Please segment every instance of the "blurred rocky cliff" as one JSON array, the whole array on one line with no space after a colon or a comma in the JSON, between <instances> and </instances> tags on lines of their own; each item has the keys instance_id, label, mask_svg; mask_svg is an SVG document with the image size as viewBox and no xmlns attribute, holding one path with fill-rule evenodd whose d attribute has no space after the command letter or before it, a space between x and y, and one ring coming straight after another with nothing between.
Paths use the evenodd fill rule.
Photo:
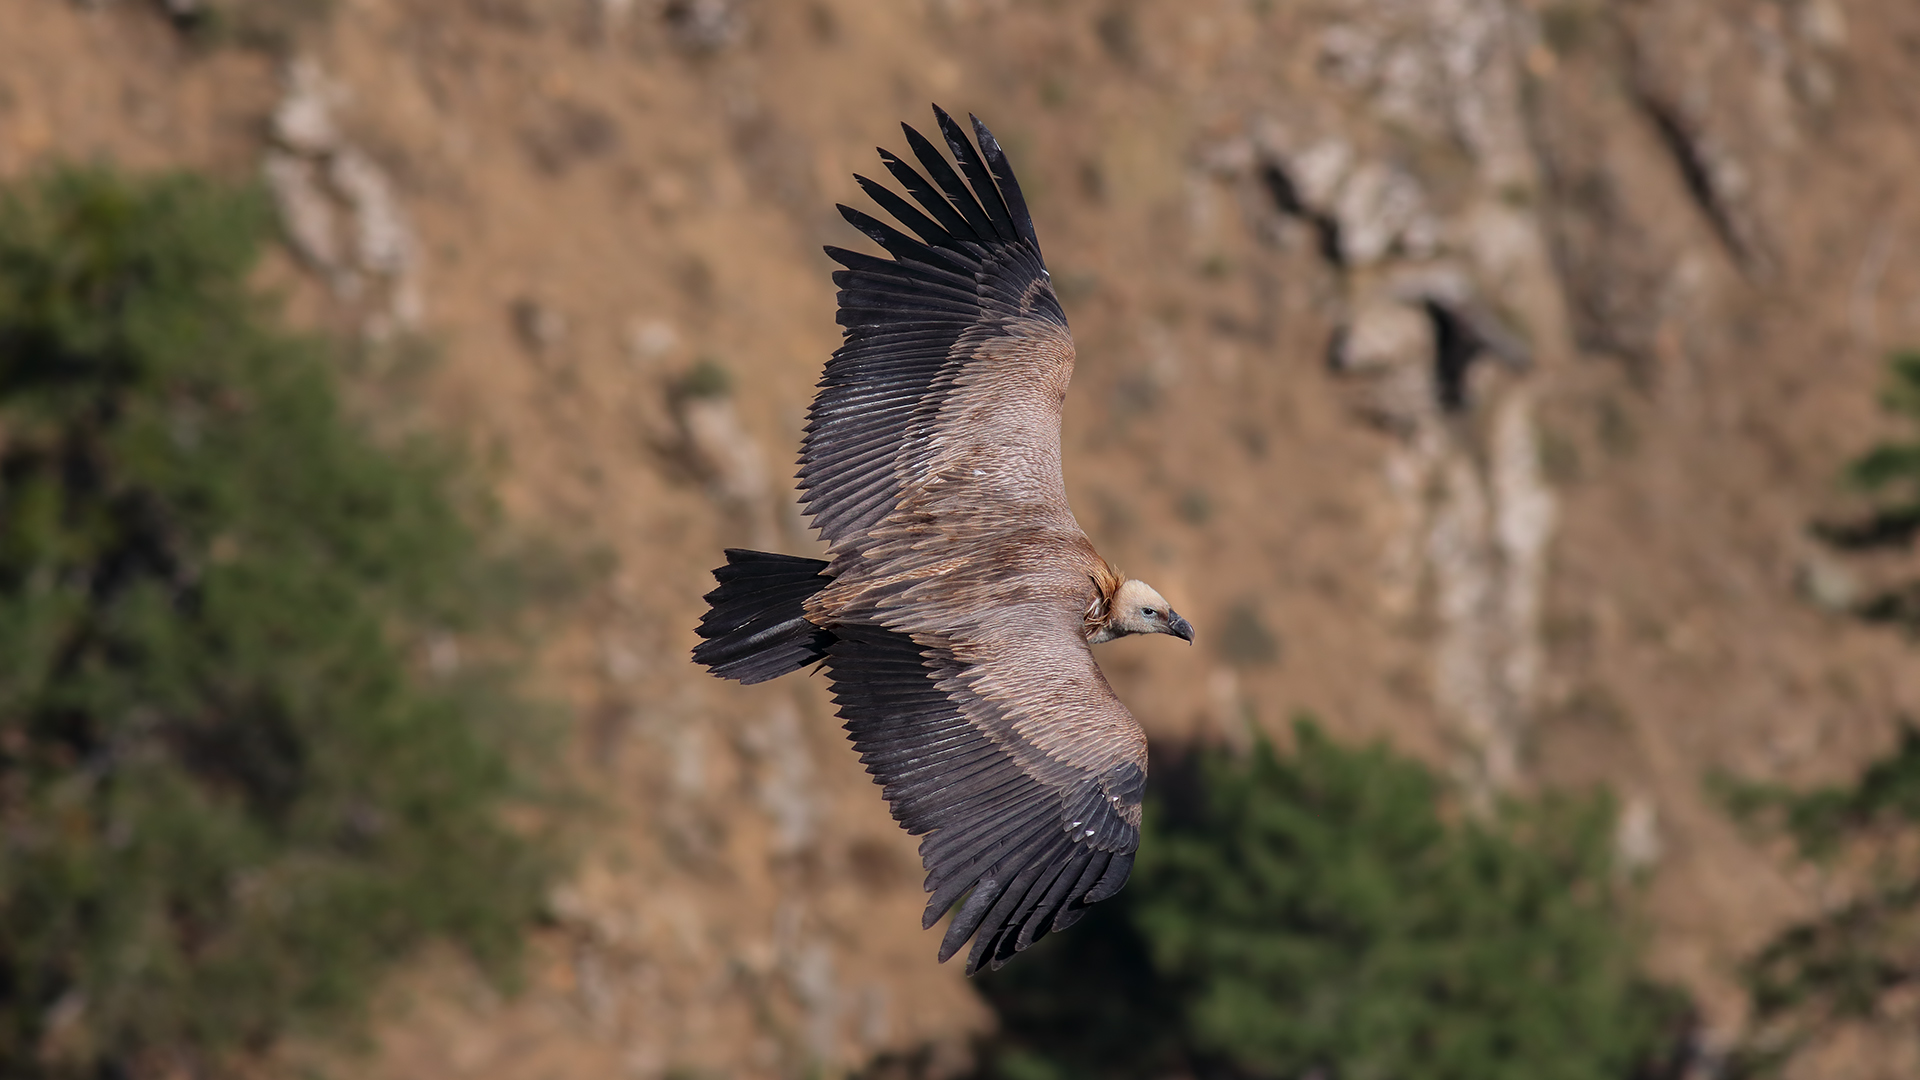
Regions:
<instances>
[{"instance_id":1,"label":"blurred rocky cliff","mask_svg":"<svg viewBox=\"0 0 1920 1080\"><path fill-rule=\"evenodd\" d=\"M704 677L685 658L721 546L813 550L785 480L814 378L837 340L824 242L850 242L833 208L932 100L990 123L1018 168L1080 348L1066 431L1068 487L1082 523L1109 558L1156 583L1199 626L1199 649L1121 641L1101 654L1115 685L1156 740L1244 740L1306 710L1346 737L1381 736L1450 770L1474 800L1546 785L1607 783L1622 797L1621 855L1649 877L1649 968L1699 997L1707 1041L1729 1041L1745 1022L1736 964L1780 924L1829 903L1824 886L1738 831L1702 789L1707 772L1798 782L1838 777L1892 741L1899 713L1920 714L1920 677L1901 641L1836 616L1834 594L1886 567L1845 563L1808 540L1807 523L1842 503L1834 476L1882 425L1873 401L1885 350L1920 340L1920 8L1907 0L1098 0L460 0L342 0L302 17L297 3L0 2L0 174L89 157L260 176L280 206L288 248L272 276L303 320L367 341L371 356L438 354L410 400L381 403L467 440L489 464L511 514L606 554L604 583L542 658L547 683L574 707L578 772L596 802L578 873L554 896L527 992L502 1000L456 962L425 960L392 991L368 1076L799 1075L927 1045L956 1068L989 1015L919 927L918 861L843 740L818 678L744 689ZM275 28L225 45L193 27L212 17Z\"/></svg>"}]
</instances>

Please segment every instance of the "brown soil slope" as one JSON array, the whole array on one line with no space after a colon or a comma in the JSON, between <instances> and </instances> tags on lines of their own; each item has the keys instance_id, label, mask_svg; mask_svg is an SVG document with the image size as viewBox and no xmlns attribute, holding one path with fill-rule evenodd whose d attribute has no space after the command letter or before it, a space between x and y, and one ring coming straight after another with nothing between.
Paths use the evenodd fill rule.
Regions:
<instances>
[{"instance_id":1,"label":"brown soil slope","mask_svg":"<svg viewBox=\"0 0 1920 1080\"><path fill-rule=\"evenodd\" d=\"M1197 650L1152 640L1103 646L1102 664L1155 739L1241 739L1306 710L1347 738L1383 737L1454 771L1471 797L1550 783L1609 783L1623 796L1622 853L1650 870L1651 968L1699 993L1715 1040L1743 1022L1733 965L1784 921L1819 908L1823 886L1739 834L1702 789L1710 769L1798 782L1839 777L1890 741L1899 712L1920 713L1920 677L1907 646L1809 602L1900 566L1843 563L1805 538L1810 519L1845 508L1833 477L1883 426L1872 402L1885 349L1919 339L1920 9L1899 0L1700 0L1686 4L1387 0L1167 3L538 0L344 0L284 58L190 48L146 6L0 1L0 175L65 158L269 174L301 257L276 269L303 317L381 342L434 341L442 358L393 409L463 434L490 464L516 517L610 556L603 583L546 652L544 672L576 711L579 772L603 806L525 995L501 1001L455 963L424 962L395 988L375 1059L352 1070L370 1076L794 1075L928 1042L957 1048L986 1014L919 925L918 863L843 741L817 678L743 689L704 677L685 661L710 567L726 544L811 550L785 481L812 382L837 339L823 242L851 242L831 208L932 99L992 123L1018 167L1081 348L1065 433L1069 494L1108 558L1158 585L1201 629Z\"/></svg>"}]
</instances>

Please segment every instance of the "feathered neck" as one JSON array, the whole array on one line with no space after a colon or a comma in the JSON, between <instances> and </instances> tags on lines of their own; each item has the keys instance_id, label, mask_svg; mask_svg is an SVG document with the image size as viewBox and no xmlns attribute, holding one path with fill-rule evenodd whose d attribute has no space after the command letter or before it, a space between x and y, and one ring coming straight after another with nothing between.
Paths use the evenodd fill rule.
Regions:
<instances>
[{"instance_id":1,"label":"feathered neck","mask_svg":"<svg viewBox=\"0 0 1920 1080\"><path fill-rule=\"evenodd\" d=\"M1096 556L1097 564L1089 575L1095 594L1088 604L1083 619L1083 633L1089 640L1099 636L1105 630L1114 610L1114 599L1125 577L1102 558Z\"/></svg>"}]
</instances>

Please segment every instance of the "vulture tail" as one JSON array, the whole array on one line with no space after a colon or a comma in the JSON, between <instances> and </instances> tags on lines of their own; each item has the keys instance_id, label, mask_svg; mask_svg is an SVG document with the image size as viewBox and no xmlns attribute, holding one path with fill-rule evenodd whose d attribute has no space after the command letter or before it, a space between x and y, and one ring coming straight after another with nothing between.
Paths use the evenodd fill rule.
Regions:
<instances>
[{"instance_id":1,"label":"vulture tail","mask_svg":"<svg viewBox=\"0 0 1920 1080\"><path fill-rule=\"evenodd\" d=\"M693 659L716 675L749 684L766 681L824 659L835 635L806 620L804 602L831 582L825 561L742 549L727 549L727 565L712 571L720 586L704 597L711 607L695 630L703 640L693 651Z\"/></svg>"}]
</instances>

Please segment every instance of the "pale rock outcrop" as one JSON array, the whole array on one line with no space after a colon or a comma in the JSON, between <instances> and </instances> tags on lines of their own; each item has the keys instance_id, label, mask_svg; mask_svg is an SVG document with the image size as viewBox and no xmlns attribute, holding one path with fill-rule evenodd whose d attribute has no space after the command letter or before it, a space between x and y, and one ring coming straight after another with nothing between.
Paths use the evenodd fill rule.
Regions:
<instances>
[{"instance_id":1,"label":"pale rock outcrop","mask_svg":"<svg viewBox=\"0 0 1920 1080\"><path fill-rule=\"evenodd\" d=\"M1552 274L1544 238L1532 216L1500 209L1504 192L1538 182L1515 92L1517 63L1507 10L1498 3L1460 0L1434 5L1379 0L1351 6L1320 38L1323 67L1354 94L1353 114L1336 121L1316 117L1259 123L1253 133L1282 209L1317 225L1348 299L1328 360L1336 374L1353 382L1358 413L1396 435L1383 466L1378 600L1386 617L1413 622L1425 611L1434 619L1431 692L1462 753L1457 773L1481 803L1520 781L1526 732L1538 704L1542 664L1539 628L1546 553L1554 531L1554 500L1537 469L1538 450L1525 374L1538 355L1564 352L1558 297L1534 284ZM1472 161L1474 181L1465 197L1439 207L1407 168L1357 150L1354 134L1384 123L1463 149ZM1498 374L1480 374L1486 359L1498 361Z\"/></svg>"},{"instance_id":2,"label":"pale rock outcrop","mask_svg":"<svg viewBox=\"0 0 1920 1080\"><path fill-rule=\"evenodd\" d=\"M285 66L286 93L270 117L273 142L264 155L261 172L278 210L288 241L300 257L329 280L337 296L362 310L364 332L373 339L419 328L425 312L415 235L391 178L378 162L343 134L335 110L349 98L345 87L329 78L314 58L298 55Z\"/></svg>"}]
</instances>

